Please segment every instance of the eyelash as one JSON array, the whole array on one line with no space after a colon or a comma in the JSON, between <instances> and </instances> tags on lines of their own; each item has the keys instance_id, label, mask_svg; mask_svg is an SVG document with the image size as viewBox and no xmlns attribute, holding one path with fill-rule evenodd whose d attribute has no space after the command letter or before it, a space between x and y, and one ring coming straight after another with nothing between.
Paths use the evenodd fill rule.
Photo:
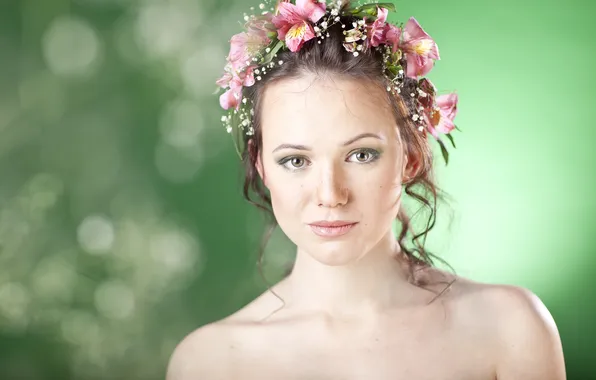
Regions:
<instances>
[{"instance_id":1,"label":"eyelash","mask_svg":"<svg viewBox=\"0 0 596 380\"><path fill-rule=\"evenodd\" d=\"M371 157L368 161L364 162L357 162L363 164L370 164L378 160L381 154L381 153L374 149L364 148L365 149L360 149L353 152L349 155L352 156L358 153L367 153L371 155ZM285 165L296 158L300 158L306 160L305 156L288 156L278 161L278 164L282 166L286 170L294 172L305 169L304 167L296 168L291 168Z\"/></svg>"}]
</instances>

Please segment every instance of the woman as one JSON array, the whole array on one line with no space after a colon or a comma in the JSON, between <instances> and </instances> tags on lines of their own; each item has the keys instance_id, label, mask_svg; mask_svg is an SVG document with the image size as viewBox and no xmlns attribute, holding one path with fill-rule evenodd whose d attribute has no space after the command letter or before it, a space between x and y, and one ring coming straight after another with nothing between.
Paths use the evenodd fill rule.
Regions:
<instances>
[{"instance_id":1,"label":"woman","mask_svg":"<svg viewBox=\"0 0 596 380\"><path fill-rule=\"evenodd\" d=\"M171 380L202 379L320 379L563 380L565 375L561 344L554 321L540 300L530 292L518 287L477 283L434 268L430 254L424 249L424 238L433 226L438 190L433 181L431 147L426 135L430 134L439 144L447 161L446 139L452 140L457 94L437 96L433 84L423 77L440 57L436 44L412 17L402 29L385 21L391 4L374 4L357 7L345 1L326 3L312 0L282 1L270 12L247 17L247 32L234 36L225 74L217 83L227 90L220 98L221 106L231 112L221 120L239 143L246 171L245 196L257 195L265 208L271 207L275 221L297 247L296 261L289 275L244 308L226 318L203 327L188 335L174 350L166 376ZM401 201L404 192L432 210L425 230L416 232ZM392 224L397 217L400 228L394 237Z\"/></svg>"}]
</instances>

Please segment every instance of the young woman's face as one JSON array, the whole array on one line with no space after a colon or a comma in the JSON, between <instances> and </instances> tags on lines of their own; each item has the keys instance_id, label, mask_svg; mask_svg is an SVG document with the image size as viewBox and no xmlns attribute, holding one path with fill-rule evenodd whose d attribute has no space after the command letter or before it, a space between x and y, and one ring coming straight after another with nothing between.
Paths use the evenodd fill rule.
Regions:
<instances>
[{"instance_id":1,"label":"young woman's face","mask_svg":"<svg viewBox=\"0 0 596 380\"><path fill-rule=\"evenodd\" d=\"M406 162L399 138L396 123L381 89L360 80L333 77L325 79L310 75L299 78L277 82L267 87L262 100L262 127L263 145L257 168L270 192L274 214L282 230L298 247L320 262L330 265L343 265L357 260L368 252L388 233L399 209L402 177ZM315 226L326 221L342 221L353 225L341 228L325 228Z\"/></svg>"}]
</instances>

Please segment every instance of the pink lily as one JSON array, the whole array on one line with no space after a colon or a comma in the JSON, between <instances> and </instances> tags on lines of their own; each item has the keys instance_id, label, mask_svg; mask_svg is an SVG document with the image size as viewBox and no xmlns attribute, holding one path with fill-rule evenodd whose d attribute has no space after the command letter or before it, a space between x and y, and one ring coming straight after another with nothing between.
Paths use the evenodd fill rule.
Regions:
<instances>
[{"instance_id":1,"label":"pink lily","mask_svg":"<svg viewBox=\"0 0 596 380\"><path fill-rule=\"evenodd\" d=\"M406 55L407 66L406 75L413 78L426 75L431 70L434 65L434 60L440 59L438 47L433 39L424 31L415 18L411 17L405 25L403 33L403 39L400 46Z\"/></svg>"},{"instance_id":2,"label":"pink lily","mask_svg":"<svg viewBox=\"0 0 596 380\"><path fill-rule=\"evenodd\" d=\"M276 29L272 22L273 17L272 13L268 13L261 15L257 16L253 15L246 24L246 27L249 33L270 35L268 34L275 33L276 35Z\"/></svg>"},{"instance_id":3,"label":"pink lily","mask_svg":"<svg viewBox=\"0 0 596 380\"><path fill-rule=\"evenodd\" d=\"M388 24L388 27L386 33L386 39L385 44L388 45L392 46L392 53L396 53L399 49L400 40L402 32L401 28L398 27L392 24Z\"/></svg>"},{"instance_id":4,"label":"pink lily","mask_svg":"<svg viewBox=\"0 0 596 380\"><path fill-rule=\"evenodd\" d=\"M229 88L225 93L221 95L219 99L221 107L227 110L231 108L239 109L242 98L242 91L243 87L251 87L255 82L253 70L258 66L250 66L244 71L237 73L231 72L231 66L228 66L228 71L215 83L224 88Z\"/></svg>"},{"instance_id":5,"label":"pink lily","mask_svg":"<svg viewBox=\"0 0 596 380\"><path fill-rule=\"evenodd\" d=\"M231 44L230 52L227 59L233 69L237 71L241 70L247 66L249 66L254 55L268 45L271 41L265 32L253 29L250 33L245 32L234 35L230 40Z\"/></svg>"},{"instance_id":6,"label":"pink lily","mask_svg":"<svg viewBox=\"0 0 596 380\"><path fill-rule=\"evenodd\" d=\"M372 46L375 47L385 43L386 39L386 35L388 30L388 26L386 22L387 17L388 13L388 9L377 7L377 18L370 27L368 31L368 37Z\"/></svg>"},{"instance_id":7,"label":"pink lily","mask_svg":"<svg viewBox=\"0 0 596 380\"><path fill-rule=\"evenodd\" d=\"M315 32L312 24L317 22L325 15L326 9L325 1L307 0L296 0L296 5L285 1L279 2L277 10L279 11L272 21L278 30L278 36L279 40L284 40L290 51L297 52L305 42L315 38Z\"/></svg>"},{"instance_id":8,"label":"pink lily","mask_svg":"<svg viewBox=\"0 0 596 380\"><path fill-rule=\"evenodd\" d=\"M419 103L426 109L431 109L435 103L435 99L436 89L433 83L427 78L422 78L419 82L419 88L423 93L418 98Z\"/></svg>"},{"instance_id":9,"label":"pink lily","mask_svg":"<svg viewBox=\"0 0 596 380\"><path fill-rule=\"evenodd\" d=\"M429 132L436 138L439 138L439 133L446 134L451 132L456 127L453 121L457 113L457 108L458 96L455 92L447 95L442 95L436 98L436 107L429 112L425 111L425 116Z\"/></svg>"},{"instance_id":10,"label":"pink lily","mask_svg":"<svg viewBox=\"0 0 596 380\"><path fill-rule=\"evenodd\" d=\"M401 35L401 29L394 25L387 23L386 21L388 13L388 9L378 7L377 18L369 28L368 33L368 37L372 46L375 47L384 44L391 46L394 53L398 51Z\"/></svg>"}]
</instances>

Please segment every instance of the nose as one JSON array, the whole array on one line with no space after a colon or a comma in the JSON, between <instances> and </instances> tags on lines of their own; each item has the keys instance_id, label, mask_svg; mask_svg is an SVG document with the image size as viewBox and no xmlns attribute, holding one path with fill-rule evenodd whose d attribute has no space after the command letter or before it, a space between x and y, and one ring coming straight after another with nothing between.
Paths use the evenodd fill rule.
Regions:
<instances>
[{"instance_id":1,"label":"nose","mask_svg":"<svg viewBox=\"0 0 596 380\"><path fill-rule=\"evenodd\" d=\"M346 185L343 172L338 167L329 167L322 170L318 180L316 192L316 196L319 207L326 207L331 208L343 206L348 202L349 195L349 191Z\"/></svg>"}]
</instances>

